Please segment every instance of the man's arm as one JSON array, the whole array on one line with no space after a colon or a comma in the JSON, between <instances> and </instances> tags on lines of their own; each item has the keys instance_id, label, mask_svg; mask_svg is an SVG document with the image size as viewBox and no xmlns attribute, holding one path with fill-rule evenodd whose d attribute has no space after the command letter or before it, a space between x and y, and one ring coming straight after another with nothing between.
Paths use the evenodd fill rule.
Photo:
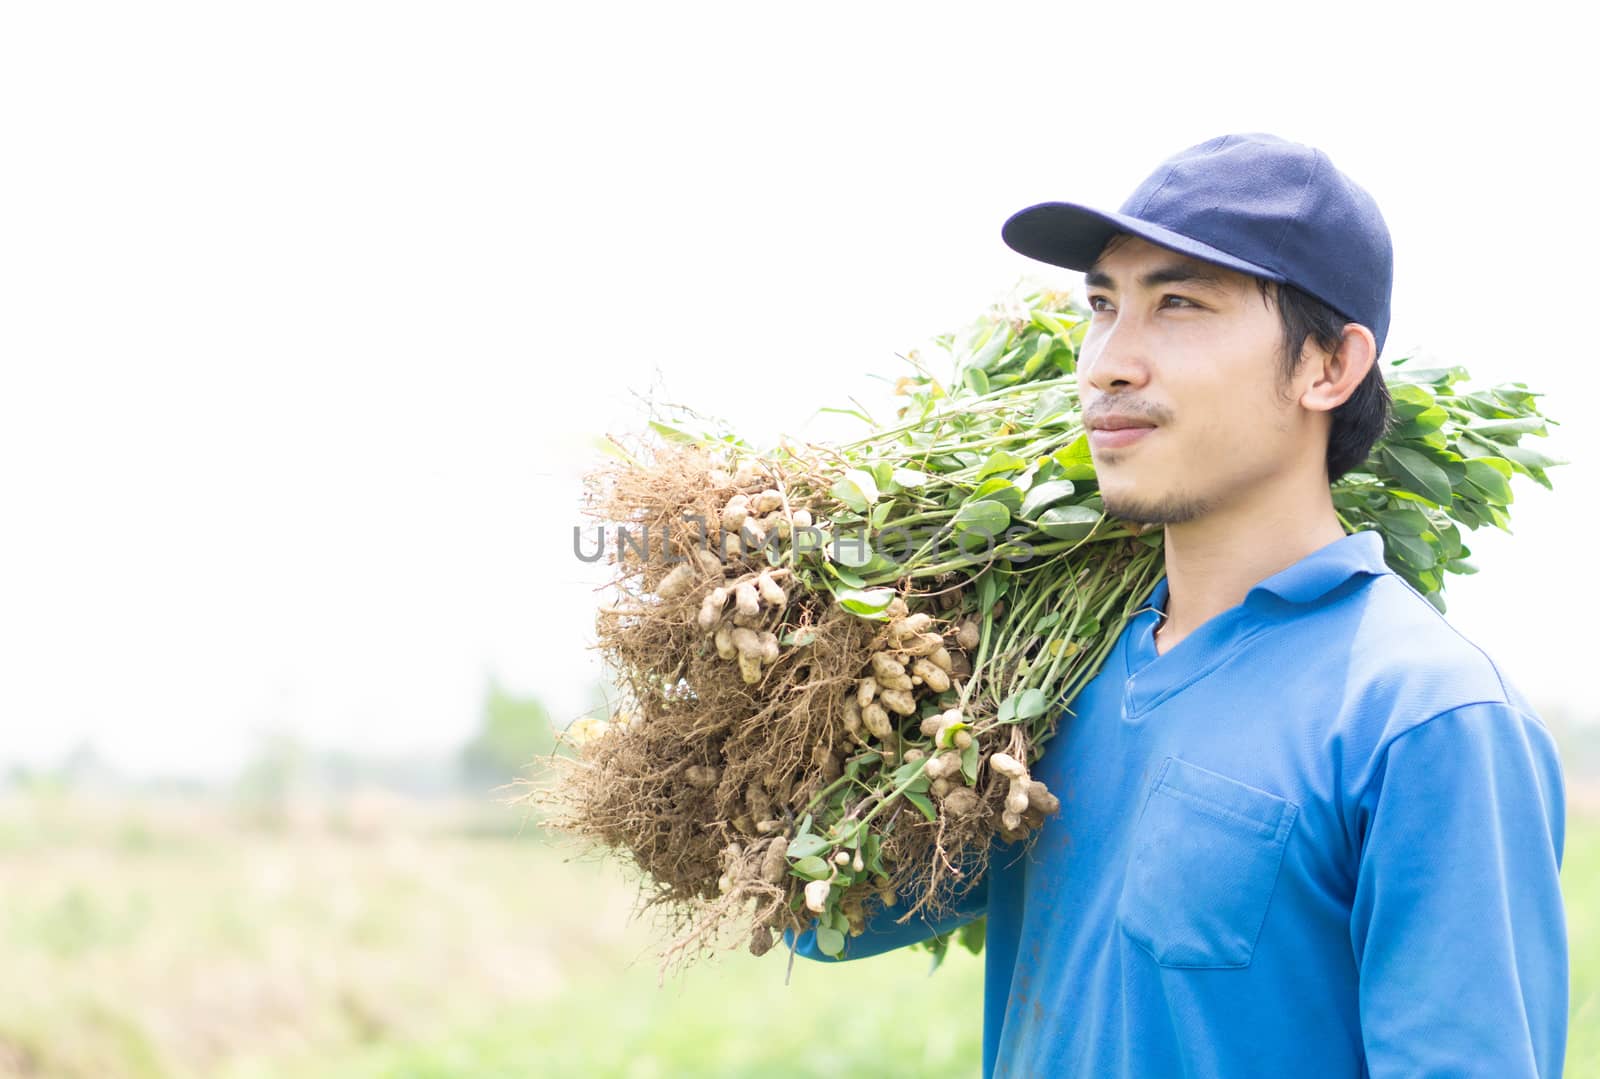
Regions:
<instances>
[{"instance_id":1,"label":"man's arm","mask_svg":"<svg viewBox=\"0 0 1600 1079\"><path fill-rule=\"evenodd\" d=\"M1568 955L1565 915L1559 880L1565 825L1565 790L1554 741L1540 721L1506 703L1475 703L1449 710L1392 739L1357 809L1361 854L1349 930L1359 973L1360 1020L1371 1076L1559 1076L1564 1061L1568 1004Z\"/></svg>"},{"instance_id":2,"label":"man's arm","mask_svg":"<svg viewBox=\"0 0 1600 1079\"><path fill-rule=\"evenodd\" d=\"M830 962L864 958L924 941L934 936L950 932L987 913L988 877L985 873L956 904L953 910L942 918L930 920L921 912L902 923L898 922L908 908L907 897L901 896L894 907L884 907L875 903L876 910L868 916L864 931L860 936L846 935L842 952L838 957L826 955L816 944L816 926L813 918L812 926L795 937L792 930L784 930L783 941L786 947L793 941L796 953L806 958Z\"/></svg>"}]
</instances>

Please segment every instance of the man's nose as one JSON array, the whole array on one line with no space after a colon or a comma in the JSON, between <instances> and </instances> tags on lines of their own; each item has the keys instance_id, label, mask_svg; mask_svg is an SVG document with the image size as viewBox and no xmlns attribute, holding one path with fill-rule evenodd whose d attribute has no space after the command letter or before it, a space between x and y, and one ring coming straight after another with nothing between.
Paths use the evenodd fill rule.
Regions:
<instances>
[{"instance_id":1,"label":"man's nose","mask_svg":"<svg viewBox=\"0 0 1600 1079\"><path fill-rule=\"evenodd\" d=\"M1122 392L1143 387L1149 376L1145 331L1137 319L1120 317L1102 332L1091 335L1085 342L1077 367L1080 384L1090 385L1100 393Z\"/></svg>"}]
</instances>

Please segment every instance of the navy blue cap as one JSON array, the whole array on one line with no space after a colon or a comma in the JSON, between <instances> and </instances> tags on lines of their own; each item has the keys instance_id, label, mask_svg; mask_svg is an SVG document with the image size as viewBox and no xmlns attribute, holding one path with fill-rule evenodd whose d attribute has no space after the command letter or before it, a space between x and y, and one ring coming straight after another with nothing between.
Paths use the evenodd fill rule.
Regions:
<instances>
[{"instance_id":1,"label":"navy blue cap","mask_svg":"<svg viewBox=\"0 0 1600 1079\"><path fill-rule=\"evenodd\" d=\"M1012 214L1001 230L1004 242L1019 253L1049 264L1086 272L1112 236L1121 231L1201 260L1296 287L1372 331L1381 354L1389 324L1393 272L1391 236L1375 201L1367 192L1338 170L1321 151L1266 133L1224 135L1185 149L1162 163L1114 213L1070 203L1046 201Z\"/></svg>"}]
</instances>

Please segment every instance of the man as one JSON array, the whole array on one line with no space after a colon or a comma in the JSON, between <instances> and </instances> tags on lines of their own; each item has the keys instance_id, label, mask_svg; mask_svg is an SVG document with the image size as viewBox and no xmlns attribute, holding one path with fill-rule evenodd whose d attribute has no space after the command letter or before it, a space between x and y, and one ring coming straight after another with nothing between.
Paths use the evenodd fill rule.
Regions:
<instances>
[{"instance_id":1,"label":"man","mask_svg":"<svg viewBox=\"0 0 1600 1079\"><path fill-rule=\"evenodd\" d=\"M936 925L879 912L841 958L871 956L987 915L984 1075L1197 1077L1558 1076L1564 1063L1568 943L1558 877L1564 838L1564 783L1552 738L1523 692L1385 563L1378 533L1345 533L1330 498L1330 482L1362 463L1387 422L1387 396L1377 364L1389 323L1392 248L1376 203L1317 150L1265 134L1214 138L1166 160L1115 213L1050 202L1014 214L1001 235L1019 253L1085 272L1091 314L1076 373L1106 512L1164 526L1166 570L1032 771L1063 801L1030 850L996 844L988 871L956 913ZM819 960L812 929L793 939L800 953Z\"/></svg>"}]
</instances>

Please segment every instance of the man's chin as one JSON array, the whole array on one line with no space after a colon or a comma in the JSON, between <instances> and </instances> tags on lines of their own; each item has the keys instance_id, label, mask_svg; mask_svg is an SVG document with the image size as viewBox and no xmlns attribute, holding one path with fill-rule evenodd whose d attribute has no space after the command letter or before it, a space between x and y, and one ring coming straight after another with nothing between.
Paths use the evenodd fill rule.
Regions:
<instances>
[{"instance_id":1,"label":"man's chin","mask_svg":"<svg viewBox=\"0 0 1600 1079\"><path fill-rule=\"evenodd\" d=\"M1099 492L1104 509L1107 516L1130 522L1143 523L1155 523L1149 516L1151 507L1147 498L1130 489L1108 489L1102 485Z\"/></svg>"},{"instance_id":2,"label":"man's chin","mask_svg":"<svg viewBox=\"0 0 1600 1079\"><path fill-rule=\"evenodd\" d=\"M1136 535L1155 527L1188 522L1206 514L1211 508L1202 500L1173 495L1140 496L1128 491L1108 490L1101 488L1101 496L1104 512L1107 516L1127 523Z\"/></svg>"}]
</instances>

